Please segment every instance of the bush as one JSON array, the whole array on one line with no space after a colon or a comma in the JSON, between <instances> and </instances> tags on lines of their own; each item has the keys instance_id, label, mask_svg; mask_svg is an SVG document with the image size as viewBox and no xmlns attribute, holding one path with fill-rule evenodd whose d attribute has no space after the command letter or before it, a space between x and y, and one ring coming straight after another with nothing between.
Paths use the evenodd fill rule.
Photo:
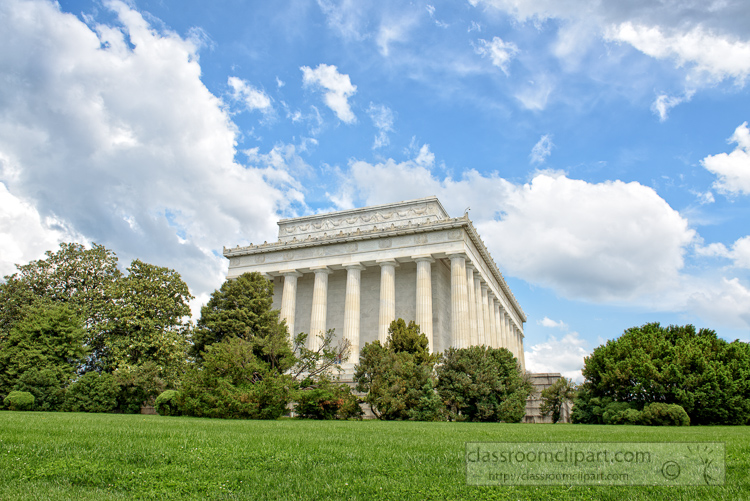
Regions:
<instances>
[{"instance_id":1,"label":"bush","mask_svg":"<svg viewBox=\"0 0 750 501\"><path fill-rule=\"evenodd\" d=\"M100 374L96 372L88 372L82 376L76 381L70 385L67 392L63 408L65 411L80 412L96 412L101 413L112 412L117 409L117 399L120 389L114 376L106 373Z\"/></svg>"},{"instance_id":2,"label":"bush","mask_svg":"<svg viewBox=\"0 0 750 501\"><path fill-rule=\"evenodd\" d=\"M310 419L338 419L361 418L362 412L357 399L346 384L336 384L322 378L314 388L307 389L300 392L295 410L300 417Z\"/></svg>"},{"instance_id":3,"label":"bush","mask_svg":"<svg viewBox=\"0 0 750 501\"><path fill-rule=\"evenodd\" d=\"M40 369L34 368L30 369L23 373L14 387L14 390L32 393L35 399L34 410L41 411L57 411L61 409L64 403L66 388L70 381L70 374L65 370L58 367Z\"/></svg>"},{"instance_id":4,"label":"bush","mask_svg":"<svg viewBox=\"0 0 750 501\"><path fill-rule=\"evenodd\" d=\"M612 425L623 424L636 425L641 423L641 412L636 409L632 404L625 402L612 402L606 406L602 416L603 423Z\"/></svg>"},{"instance_id":5,"label":"bush","mask_svg":"<svg viewBox=\"0 0 750 501\"><path fill-rule=\"evenodd\" d=\"M157 413L162 416L176 416L180 415L178 402L179 392L175 390L166 390L157 397L154 404Z\"/></svg>"},{"instance_id":6,"label":"bush","mask_svg":"<svg viewBox=\"0 0 750 501\"><path fill-rule=\"evenodd\" d=\"M287 405L292 401L294 381L289 375L279 373L254 354L254 344L243 339L235 337L228 340L211 344L203 354L203 367L193 366L184 377L181 393L176 397L181 414L197 417L261 419L276 419L287 412Z\"/></svg>"},{"instance_id":7,"label":"bush","mask_svg":"<svg viewBox=\"0 0 750 501\"><path fill-rule=\"evenodd\" d=\"M484 422L520 422L525 414L526 399L532 390L531 384L523 378L516 360L508 350L503 348L495 349L483 346L475 346L462 349L449 348L443 355L441 362L436 368L438 379L437 390L448 411L451 420L464 420Z\"/></svg>"},{"instance_id":8,"label":"bush","mask_svg":"<svg viewBox=\"0 0 750 501\"><path fill-rule=\"evenodd\" d=\"M119 368L114 374L116 380L120 388L118 396L118 406L121 411L127 414L139 414L142 405L153 403L155 398L164 390L165 384L159 376L160 371L157 365L153 362L149 361L140 366Z\"/></svg>"},{"instance_id":9,"label":"bush","mask_svg":"<svg viewBox=\"0 0 750 501\"><path fill-rule=\"evenodd\" d=\"M644 406L642 414L642 424L656 426L690 426L690 419L687 413L682 406L677 404L655 403Z\"/></svg>"},{"instance_id":10,"label":"bush","mask_svg":"<svg viewBox=\"0 0 750 501\"><path fill-rule=\"evenodd\" d=\"M12 391L7 395L3 401L6 407L7 407L12 411L28 411L33 409L35 400L34 396L30 392Z\"/></svg>"}]
</instances>

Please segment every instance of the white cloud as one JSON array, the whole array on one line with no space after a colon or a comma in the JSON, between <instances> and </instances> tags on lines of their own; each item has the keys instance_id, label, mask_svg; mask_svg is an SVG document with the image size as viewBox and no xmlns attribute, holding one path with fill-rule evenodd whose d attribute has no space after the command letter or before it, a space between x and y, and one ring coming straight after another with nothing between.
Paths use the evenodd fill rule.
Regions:
<instances>
[{"instance_id":1,"label":"white cloud","mask_svg":"<svg viewBox=\"0 0 750 501\"><path fill-rule=\"evenodd\" d=\"M652 188L635 183L617 181L594 184L546 172L537 173L529 184L516 185L496 176L483 176L472 170L465 172L460 180L435 178L427 164L411 160L399 163L390 159L377 165L355 160L350 165L351 188L367 205L421 197L433 194L441 199L451 214L460 215L466 206L472 206L472 218L497 262L507 273L533 283L549 287L566 297L602 301L632 301L674 285L679 277L687 247L696 236L686 220L666 203Z\"/></svg>"},{"instance_id":2,"label":"white cloud","mask_svg":"<svg viewBox=\"0 0 750 501\"><path fill-rule=\"evenodd\" d=\"M531 162L536 164L543 163L550 155L552 149L554 145L549 134L544 134L540 139L533 147L530 156Z\"/></svg>"},{"instance_id":3,"label":"white cloud","mask_svg":"<svg viewBox=\"0 0 750 501\"><path fill-rule=\"evenodd\" d=\"M668 117L668 113L670 109L682 103L690 100L694 92L689 92L682 96L669 96L665 94L659 95L651 105L651 111L659 117L660 122L664 122Z\"/></svg>"},{"instance_id":4,"label":"white cloud","mask_svg":"<svg viewBox=\"0 0 750 501\"><path fill-rule=\"evenodd\" d=\"M540 111L544 109L555 86L550 77L546 75L539 75L536 80L529 82L517 92L515 93L514 97L519 100L526 109Z\"/></svg>"},{"instance_id":5,"label":"white cloud","mask_svg":"<svg viewBox=\"0 0 750 501\"><path fill-rule=\"evenodd\" d=\"M567 333L561 340L552 335L544 342L528 347L524 352L527 371L534 373L559 373L563 376L579 382L583 382L582 370L585 357L589 355L588 343L576 332Z\"/></svg>"},{"instance_id":6,"label":"white cloud","mask_svg":"<svg viewBox=\"0 0 750 501\"><path fill-rule=\"evenodd\" d=\"M228 77L228 84L233 90L232 98L236 101L242 102L244 106L248 111L259 110L263 112L268 112L272 110L272 106L270 97L262 91L252 86L246 81L236 77Z\"/></svg>"},{"instance_id":7,"label":"white cloud","mask_svg":"<svg viewBox=\"0 0 750 501\"><path fill-rule=\"evenodd\" d=\"M493 65L499 67L508 76L508 66L513 58L517 55L519 51L516 45L511 42L505 42L499 37L495 37L489 42L484 39L478 39L478 45L474 47L477 54L490 57Z\"/></svg>"},{"instance_id":8,"label":"white cloud","mask_svg":"<svg viewBox=\"0 0 750 501\"><path fill-rule=\"evenodd\" d=\"M358 0L341 0L337 2L330 0L317 0L318 5L326 17L327 24L341 35L345 39L361 40L365 38L363 25L366 24L366 13L362 7L362 3Z\"/></svg>"},{"instance_id":9,"label":"white cloud","mask_svg":"<svg viewBox=\"0 0 750 501\"><path fill-rule=\"evenodd\" d=\"M706 78L709 82L720 81L727 78L732 78L742 85L750 72L750 42L733 40L725 36L718 36L697 25L688 31L667 30L659 26L649 26L628 21L608 29L606 34L610 39L626 42L645 54L658 59L672 58L678 66L690 65L695 78Z\"/></svg>"},{"instance_id":10,"label":"white cloud","mask_svg":"<svg viewBox=\"0 0 750 501\"><path fill-rule=\"evenodd\" d=\"M747 29L750 15L740 2L713 1L655 2L591 2L587 0L470 0L470 4L486 6L505 12L522 22L532 22L539 26L548 19L556 19L560 27L556 53L562 57L575 57L586 48L580 42L598 40L590 33L597 33L613 41L626 43L652 58L674 61L677 67L685 67L687 71L686 79L694 85L708 84L725 79L733 79L742 86L750 71L750 42Z\"/></svg>"},{"instance_id":11,"label":"white cloud","mask_svg":"<svg viewBox=\"0 0 750 501\"><path fill-rule=\"evenodd\" d=\"M563 330L567 330L569 326L562 321L555 321L545 316L542 320L538 321L538 324L548 328L557 328Z\"/></svg>"},{"instance_id":12,"label":"white cloud","mask_svg":"<svg viewBox=\"0 0 750 501\"><path fill-rule=\"evenodd\" d=\"M750 194L750 132L746 121L736 128L733 135L728 139L728 143L737 143L736 148L730 154L722 153L706 157L701 162L706 169L718 176L718 180L714 183L714 187L720 192L732 194Z\"/></svg>"},{"instance_id":13,"label":"white cloud","mask_svg":"<svg viewBox=\"0 0 750 501\"><path fill-rule=\"evenodd\" d=\"M706 246L696 246L695 251L697 255L705 257L717 257L731 259L734 267L750 269L750 236L745 236L735 241L731 247L731 250L721 243L712 243Z\"/></svg>"},{"instance_id":14,"label":"white cloud","mask_svg":"<svg viewBox=\"0 0 750 501\"><path fill-rule=\"evenodd\" d=\"M390 143L388 132L393 132L394 116L393 111L388 107L384 105L377 105L371 102L367 111L374 125L379 131L374 141L373 148L374 149L380 148L386 146Z\"/></svg>"},{"instance_id":15,"label":"white cloud","mask_svg":"<svg viewBox=\"0 0 750 501\"><path fill-rule=\"evenodd\" d=\"M324 100L326 104L336 115L342 121L350 124L356 122L356 117L352 111L348 99L356 92L357 87L352 84L348 75L339 73L335 65L320 64L314 70L306 66L301 67L303 74L303 85L308 86L319 87L325 90L324 95Z\"/></svg>"},{"instance_id":16,"label":"white cloud","mask_svg":"<svg viewBox=\"0 0 750 501\"><path fill-rule=\"evenodd\" d=\"M741 284L738 278L728 279L723 276L719 283L702 284L700 288L696 287L694 291L688 295L686 309L706 319L719 325L726 325L737 328L746 329L750 326L750 289Z\"/></svg>"},{"instance_id":17,"label":"white cloud","mask_svg":"<svg viewBox=\"0 0 750 501\"><path fill-rule=\"evenodd\" d=\"M179 270L196 295L214 289L225 277L227 262L221 255L221 246L274 238L278 213L298 198L293 180L272 166L251 169L234 161L237 130L222 101L203 86L196 44L162 28L156 30L137 12L119 0L104 4L116 14L116 24L88 26L72 15L61 13L58 6L49 2L8 0L0 3L0 32L4 33L0 53L0 101L4 113L0 114L0 178L11 197L24 201L10 224L29 224L29 233L13 231L12 241L3 240L4 248L16 248L22 262L37 257L37 246L28 244L32 236L40 234L38 245L53 249L52 243L73 231L116 251L124 263L135 257ZM55 232L60 225L71 230Z\"/></svg>"}]
</instances>

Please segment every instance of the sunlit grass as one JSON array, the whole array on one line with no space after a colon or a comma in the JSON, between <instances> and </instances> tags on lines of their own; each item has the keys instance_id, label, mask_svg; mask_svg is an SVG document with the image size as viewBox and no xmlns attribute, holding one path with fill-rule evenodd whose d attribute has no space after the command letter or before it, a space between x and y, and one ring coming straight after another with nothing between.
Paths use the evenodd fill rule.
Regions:
<instances>
[{"instance_id":1,"label":"sunlit grass","mask_svg":"<svg viewBox=\"0 0 750 501\"><path fill-rule=\"evenodd\" d=\"M637 500L750 499L750 434L746 427L704 427L662 428L611 426L389 422L370 421L322 422L284 419L277 421L234 421L130 415L0 412L0 499L128 499L132 498L293 499L395 499L412 501L422 499L586 499ZM727 478L725 486L708 488L580 487L472 487L465 485L463 454L466 441L644 441L717 441L726 443Z\"/></svg>"}]
</instances>

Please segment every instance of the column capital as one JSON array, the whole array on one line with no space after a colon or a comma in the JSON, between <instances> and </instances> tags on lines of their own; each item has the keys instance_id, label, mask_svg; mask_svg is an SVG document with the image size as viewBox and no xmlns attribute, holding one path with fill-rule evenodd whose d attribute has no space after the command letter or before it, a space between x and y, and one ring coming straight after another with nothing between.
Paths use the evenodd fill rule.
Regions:
<instances>
[{"instance_id":1,"label":"column capital","mask_svg":"<svg viewBox=\"0 0 750 501\"><path fill-rule=\"evenodd\" d=\"M366 267L361 264L362 263L357 262L355 263L350 263L341 265L347 270L351 269L364 270Z\"/></svg>"},{"instance_id":2,"label":"column capital","mask_svg":"<svg viewBox=\"0 0 750 501\"><path fill-rule=\"evenodd\" d=\"M472 271L473 273L473 271L478 268L468 260L468 258L467 257L466 268L467 272L470 271Z\"/></svg>"},{"instance_id":3,"label":"column capital","mask_svg":"<svg viewBox=\"0 0 750 501\"><path fill-rule=\"evenodd\" d=\"M483 293L486 289L489 293L489 285L485 282L480 280L480 288L481 286Z\"/></svg>"},{"instance_id":4,"label":"column capital","mask_svg":"<svg viewBox=\"0 0 750 501\"><path fill-rule=\"evenodd\" d=\"M325 274L329 274L333 273L333 270L326 266L319 266L315 267L311 267L310 270L316 274L324 273Z\"/></svg>"},{"instance_id":5,"label":"column capital","mask_svg":"<svg viewBox=\"0 0 750 501\"><path fill-rule=\"evenodd\" d=\"M416 262L427 262L431 263L435 262L435 259L429 254L424 254L426 255L421 255L411 256L412 259Z\"/></svg>"},{"instance_id":6,"label":"column capital","mask_svg":"<svg viewBox=\"0 0 750 501\"><path fill-rule=\"evenodd\" d=\"M301 277L303 274L298 271L294 269L290 269L292 270L282 270L278 272L281 275L287 277L285 276L290 276Z\"/></svg>"},{"instance_id":7,"label":"column capital","mask_svg":"<svg viewBox=\"0 0 750 501\"><path fill-rule=\"evenodd\" d=\"M389 266L398 267L399 263L394 259L379 259L381 260L376 260L376 264L380 265L381 267L384 266Z\"/></svg>"}]
</instances>

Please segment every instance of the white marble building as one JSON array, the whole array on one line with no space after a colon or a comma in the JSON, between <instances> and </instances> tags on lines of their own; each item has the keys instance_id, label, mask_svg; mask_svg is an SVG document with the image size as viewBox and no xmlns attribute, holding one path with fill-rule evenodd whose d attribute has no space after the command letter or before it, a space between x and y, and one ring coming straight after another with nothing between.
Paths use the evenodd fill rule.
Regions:
<instances>
[{"instance_id":1,"label":"white marble building","mask_svg":"<svg viewBox=\"0 0 750 501\"><path fill-rule=\"evenodd\" d=\"M429 339L431 351L442 351L450 346L461 347L480 345L509 348L525 369L523 350L523 327L526 317L467 215L450 218L435 196L414 200L278 221L279 237L277 242L224 249L224 256L230 260L228 278L236 277L246 272L259 272L274 280L274 305L293 333L307 332L313 349L320 339L313 335L334 328L337 335L350 340L352 349L348 365L358 363L360 347L377 339L385 342L388 327L394 319L415 320Z\"/></svg>"}]
</instances>

